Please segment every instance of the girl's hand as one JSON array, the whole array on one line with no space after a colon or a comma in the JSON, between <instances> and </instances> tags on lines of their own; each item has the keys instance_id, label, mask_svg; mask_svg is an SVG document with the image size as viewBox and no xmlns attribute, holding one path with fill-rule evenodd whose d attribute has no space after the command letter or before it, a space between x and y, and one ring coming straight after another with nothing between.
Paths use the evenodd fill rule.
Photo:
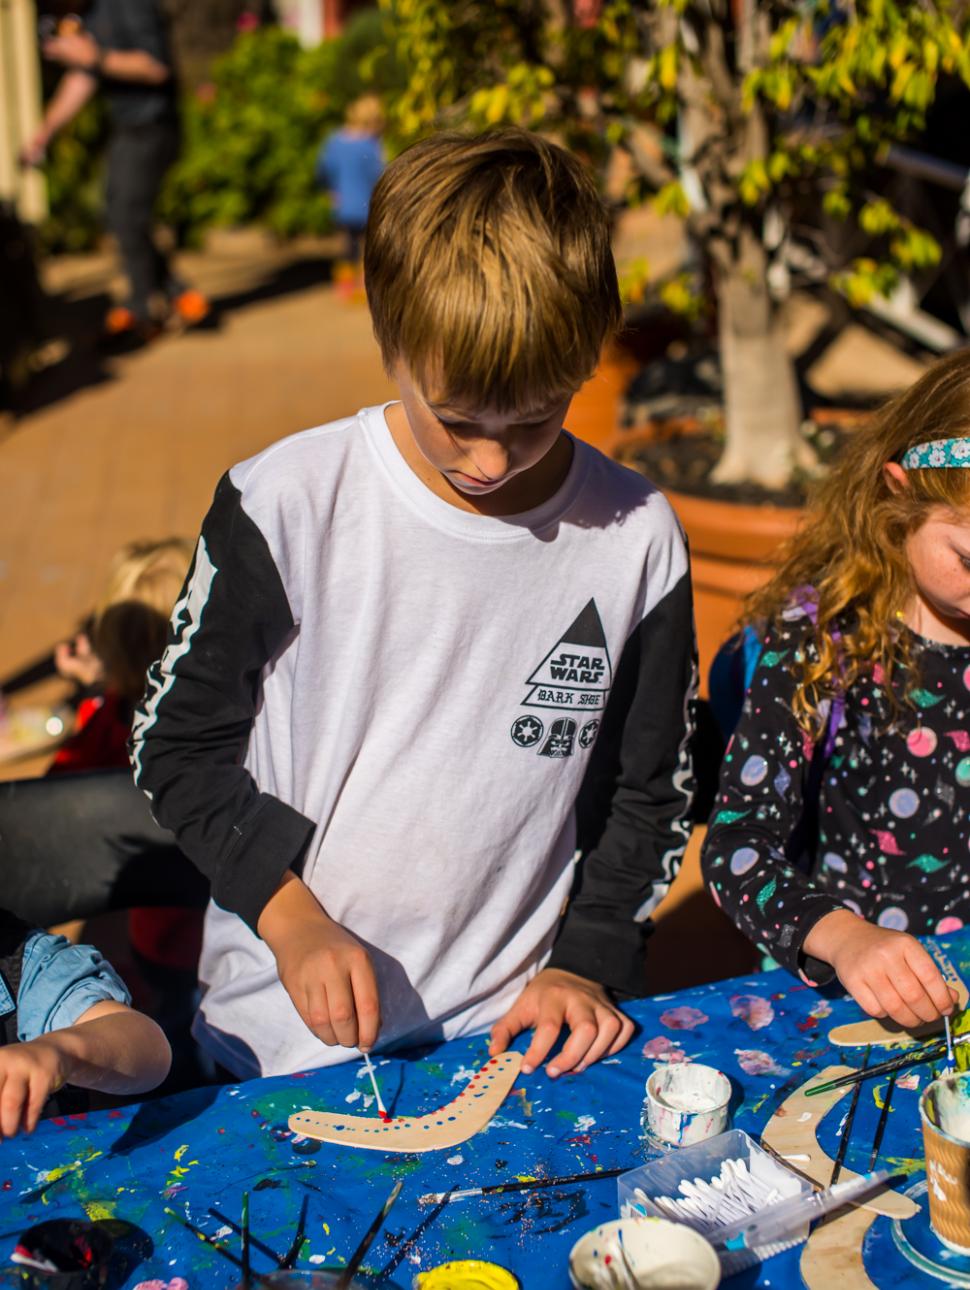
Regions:
<instances>
[{"instance_id":1,"label":"girl's hand","mask_svg":"<svg viewBox=\"0 0 970 1290\"><path fill-rule=\"evenodd\" d=\"M907 1029L934 1022L953 1011L956 998L929 954L916 938L906 933L885 929L869 923L846 909L827 914L812 928L804 943L804 952L831 964L844 987L864 1010L874 1018L888 1018Z\"/></svg>"},{"instance_id":2,"label":"girl's hand","mask_svg":"<svg viewBox=\"0 0 970 1290\"><path fill-rule=\"evenodd\" d=\"M564 1024L571 1032L559 1056L545 1068L551 1078L572 1071L579 1073L604 1056L611 1056L625 1046L634 1031L633 1023L611 1003L603 987L599 984L564 970L545 968L528 984L513 1006L493 1027L489 1051L491 1057L505 1051L514 1036L528 1028L534 1028L533 1039L523 1058L522 1072L528 1075L546 1059Z\"/></svg>"},{"instance_id":3,"label":"girl's hand","mask_svg":"<svg viewBox=\"0 0 970 1290\"><path fill-rule=\"evenodd\" d=\"M14 1137L23 1128L28 1134L34 1130L47 1099L67 1081L66 1056L52 1040L45 1036L26 1043L11 1044L0 1048L0 1133L4 1139Z\"/></svg>"},{"instance_id":4,"label":"girl's hand","mask_svg":"<svg viewBox=\"0 0 970 1290\"><path fill-rule=\"evenodd\" d=\"M104 670L100 659L95 652L87 635L80 631L71 641L63 642L56 645L54 653L55 665L59 675L65 679L74 681L86 688L96 685L104 679Z\"/></svg>"}]
</instances>

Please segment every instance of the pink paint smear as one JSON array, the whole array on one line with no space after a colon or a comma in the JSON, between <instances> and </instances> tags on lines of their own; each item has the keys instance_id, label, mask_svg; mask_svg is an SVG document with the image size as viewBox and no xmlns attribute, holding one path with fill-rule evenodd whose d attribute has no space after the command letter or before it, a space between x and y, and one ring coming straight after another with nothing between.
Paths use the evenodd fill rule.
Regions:
<instances>
[{"instance_id":1,"label":"pink paint smear","mask_svg":"<svg viewBox=\"0 0 970 1290\"><path fill-rule=\"evenodd\" d=\"M756 1031L769 1026L775 1018L774 1010L769 1000L763 997L755 995L735 995L730 1000L730 1005L733 1016L744 1020L751 1030Z\"/></svg>"},{"instance_id":2,"label":"pink paint smear","mask_svg":"<svg viewBox=\"0 0 970 1290\"><path fill-rule=\"evenodd\" d=\"M659 1019L662 1024L671 1029L678 1030L691 1030L707 1022L710 1017L698 1009L686 1005L667 1010L661 1014Z\"/></svg>"}]
</instances>

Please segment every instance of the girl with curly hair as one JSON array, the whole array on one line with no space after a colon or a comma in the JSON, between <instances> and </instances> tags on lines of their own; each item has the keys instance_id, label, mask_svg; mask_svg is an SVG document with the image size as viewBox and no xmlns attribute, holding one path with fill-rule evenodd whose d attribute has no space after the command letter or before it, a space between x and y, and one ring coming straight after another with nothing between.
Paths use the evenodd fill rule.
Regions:
<instances>
[{"instance_id":1,"label":"girl with curly hair","mask_svg":"<svg viewBox=\"0 0 970 1290\"><path fill-rule=\"evenodd\" d=\"M745 617L764 637L763 650L724 764L701 864L714 900L775 960L814 985L837 978L867 1013L908 1027L936 1021L953 1009L952 995L918 935L951 933L970 920L970 349L943 358L848 443L835 468L823 482L774 579L747 602Z\"/></svg>"}]
</instances>

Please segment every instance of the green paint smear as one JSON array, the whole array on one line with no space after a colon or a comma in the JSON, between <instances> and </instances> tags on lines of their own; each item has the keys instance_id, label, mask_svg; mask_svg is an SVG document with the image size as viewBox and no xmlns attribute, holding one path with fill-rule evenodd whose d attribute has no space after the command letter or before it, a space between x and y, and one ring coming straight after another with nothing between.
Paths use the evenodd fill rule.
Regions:
<instances>
[{"instance_id":1,"label":"green paint smear","mask_svg":"<svg viewBox=\"0 0 970 1290\"><path fill-rule=\"evenodd\" d=\"M746 817L750 812L746 810L742 811L722 810L717 813L714 822L715 824L726 823L733 823Z\"/></svg>"},{"instance_id":2,"label":"green paint smear","mask_svg":"<svg viewBox=\"0 0 970 1290\"><path fill-rule=\"evenodd\" d=\"M766 905L773 895L777 887L777 878L772 878L761 890L756 897L756 903L763 914Z\"/></svg>"},{"instance_id":3,"label":"green paint smear","mask_svg":"<svg viewBox=\"0 0 970 1290\"><path fill-rule=\"evenodd\" d=\"M924 689L917 689L912 691L910 696L915 703L921 708L928 708L934 706L942 700L943 695L935 695Z\"/></svg>"},{"instance_id":4,"label":"green paint smear","mask_svg":"<svg viewBox=\"0 0 970 1290\"><path fill-rule=\"evenodd\" d=\"M912 861L907 867L915 867L928 874L933 873L946 867L947 862L940 859L930 854L922 854Z\"/></svg>"}]
</instances>

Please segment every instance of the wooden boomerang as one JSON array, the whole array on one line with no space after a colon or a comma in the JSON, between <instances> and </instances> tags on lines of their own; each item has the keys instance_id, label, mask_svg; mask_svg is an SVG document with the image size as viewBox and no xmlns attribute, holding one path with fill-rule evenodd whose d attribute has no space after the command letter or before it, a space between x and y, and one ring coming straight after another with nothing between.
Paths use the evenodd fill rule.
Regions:
<instances>
[{"instance_id":1,"label":"wooden boomerang","mask_svg":"<svg viewBox=\"0 0 970 1290\"><path fill-rule=\"evenodd\" d=\"M507 1052L489 1060L454 1100L431 1114L418 1117L399 1116L385 1122L377 1118L309 1111L299 1111L290 1116L288 1126L294 1133L322 1141L386 1152L420 1152L453 1147L466 1141L487 1125L509 1092L520 1070L523 1055L515 1052Z\"/></svg>"},{"instance_id":2,"label":"wooden boomerang","mask_svg":"<svg viewBox=\"0 0 970 1290\"><path fill-rule=\"evenodd\" d=\"M796 1162L798 1171L826 1188L830 1183L834 1162L819 1146L816 1135L816 1127L826 1112L851 1090L849 1085L810 1097L806 1096L806 1088L853 1072L853 1067L832 1065L798 1088L776 1110L762 1134L762 1138L780 1156L808 1156ZM912 1199L889 1190L860 1203L859 1207L892 1218L906 1219L921 1209ZM843 1169L839 1179L846 1181L860 1177L851 1170Z\"/></svg>"},{"instance_id":3,"label":"wooden boomerang","mask_svg":"<svg viewBox=\"0 0 970 1290\"><path fill-rule=\"evenodd\" d=\"M916 1042L924 1037L942 1032L944 1028L942 1020L907 1030L893 1022L874 1019L867 1020L841 1025L830 1031L828 1037L830 1043L842 1047L905 1045ZM934 959L944 979L958 994L957 1006L959 1010L966 1008L970 995L966 986L950 960L934 940L928 938L923 944Z\"/></svg>"},{"instance_id":4,"label":"wooden boomerang","mask_svg":"<svg viewBox=\"0 0 970 1290\"><path fill-rule=\"evenodd\" d=\"M803 1281L808 1290L830 1290L837 1285L840 1290L878 1290L866 1272L863 1257L863 1246L866 1234L878 1216L870 1209L859 1207L826 1221L812 1231L801 1255L800 1270Z\"/></svg>"}]
</instances>

